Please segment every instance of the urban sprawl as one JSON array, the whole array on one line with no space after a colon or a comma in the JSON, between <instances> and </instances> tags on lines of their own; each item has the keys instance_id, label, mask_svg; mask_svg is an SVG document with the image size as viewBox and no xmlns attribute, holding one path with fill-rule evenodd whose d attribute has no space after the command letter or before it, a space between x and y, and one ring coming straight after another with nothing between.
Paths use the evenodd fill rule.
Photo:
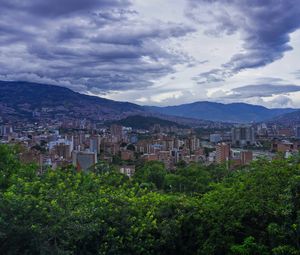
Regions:
<instances>
[{"instance_id":1,"label":"urban sprawl","mask_svg":"<svg viewBox=\"0 0 300 255\"><path fill-rule=\"evenodd\" d=\"M0 126L0 143L18 144L20 160L25 163L35 163L41 172L49 168L55 169L59 167L66 167L72 164L78 171L90 171L97 163L104 162L116 165L120 171L130 177L134 174L136 165L142 162L153 161L159 161L164 163L165 167L171 171L176 169L177 165L198 162L206 165L215 164L222 164L231 169L248 164L261 156L270 160L279 155L286 158L298 152L300 145L300 126L288 127L280 127L263 123L249 125L243 124L212 128L179 128L175 126L163 127L157 123L146 130L141 130L114 124L107 126L99 126L85 120L75 120L62 122L22 123L11 124L2 122Z\"/></svg>"}]
</instances>

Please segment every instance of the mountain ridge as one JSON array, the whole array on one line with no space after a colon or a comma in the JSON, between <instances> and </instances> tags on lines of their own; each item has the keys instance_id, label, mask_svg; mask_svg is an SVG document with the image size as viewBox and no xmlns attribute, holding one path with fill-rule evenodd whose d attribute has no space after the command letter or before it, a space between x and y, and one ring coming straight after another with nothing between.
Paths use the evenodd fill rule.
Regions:
<instances>
[{"instance_id":1,"label":"mountain ridge","mask_svg":"<svg viewBox=\"0 0 300 255\"><path fill-rule=\"evenodd\" d=\"M34 113L41 114L43 113L52 117L57 114L61 114L70 117L79 117L88 118L93 120L110 119L117 119L121 116L125 116L134 113L144 112L144 108L135 104L127 102L120 102L98 97L81 94L68 88L54 85L25 82L0 81L0 111L1 115L27 119L32 118Z\"/></svg>"},{"instance_id":2,"label":"mountain ridge","mask_svg":"<svg viewBox=\"0 0 300 255\"><path fill-rule=\"evenodd\" d=\"M254 105L240 102L227 104L217 102L201 101L179 105L162 107L154 106L144 106L146 110L163 114L175 116L181 116L193 118L198 119L203 119L212 121L231 122L236 122L240 123L249 122L257 122L266 121L280 115L292 112L297 111L297 109L289 108L267 108L263 106L259 105Z\"/></svg>"},{"instance_id":3,"label":"mountain ridge","mask_svg":"<svg viewBox=\"0 0 300 255\"><path fill-rule=\"evenodd\" d=\"M290 126L299 125L300 123L300 110L299 110L292 112L288 113L278 116L275 118L268 121L269 123L278 124L284 126Z\"/></svg>"},{"instance_id":4,"label":"mountain ridge","mask_svg":"<svg viewBox=\"0 0 300 255\"><path fill-rule=\"evenodd\" d=\"M244 123L268 121L285 114L294 112L300 110L289 108L276 108L270 109L260 105L253 105L239 102L237 103L225 104L217 102L199 101L187 104L163 107L153 106L143 106L128 102L122 102L94 96L79 93L62 86L19 81L0 81L0 113L2 117L13 119L30 119L36 116L45 116L50 118L59 115L63 117L78 118L85 118L98 121L115 120L125 118L131 115L147 115L172 120L182 118L183 121L205 121L219 122L234 123Z\"/></svg>"}]
</instances>

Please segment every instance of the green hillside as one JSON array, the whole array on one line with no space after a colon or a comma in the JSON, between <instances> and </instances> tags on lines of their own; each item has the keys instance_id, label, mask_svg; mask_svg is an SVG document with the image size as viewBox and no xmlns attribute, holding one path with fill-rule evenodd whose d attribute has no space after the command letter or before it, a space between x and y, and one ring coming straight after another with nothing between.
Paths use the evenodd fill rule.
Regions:
<instances>
[{"instance_id":1,"label":"green hillside","mask_svg":"<svg viewBox=\"0 0 300 255\"><path fill-rule=\"evenodd\" d=\"M134 116L130 116L126 118L119 121L112 122L112 123L117 124L128 127L131 127L135 129L143 129L148 130L156 124L158 124L162 127L169 127L173 126L178 127L186 127L186 126L178 124L178 123L172 121L166 120L160 118L147 116L135 115Z\"/></svg>"}]
</instances>

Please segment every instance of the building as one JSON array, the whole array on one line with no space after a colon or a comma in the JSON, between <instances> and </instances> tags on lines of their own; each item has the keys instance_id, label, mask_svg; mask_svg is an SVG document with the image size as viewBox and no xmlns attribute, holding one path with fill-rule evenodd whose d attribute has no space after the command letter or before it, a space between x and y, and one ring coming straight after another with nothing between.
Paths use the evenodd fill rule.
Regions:
<instances>
[{"instance_id":1,"label":"building","mask_svg":"<svg viewBox=\"0 0 300 255\"><path fill-rule=\"evenodd\" d=\"M112 136L117 138L119 140L123 139L122 138L122 133L123 129L122 126L114 124L112 126L111 124L110 131Z\"/></svg>"},{"instance_id":2,"label":"building","mask_svg":"<svg viewBox=\"0 0 300 255\"><path fill-rule=\"evenodd\" d=\"M266 124L264 123L260 124L257 126L257 134L260 136L268 136L268 128Z\"/></svg>"},{"instance_id":3,"label":"building","mask_svg":"<svg viewBox=\"0 0 300 255\"><path fill-rule=\"evenodd\" d=\"M146 161L154 161L158 160L158 156L159 155L155 154L151 153L153 154L146 154L142 155L142 159Z\"/></svg>"},{"instance_id":4,"label":"building","mask_svg":"<svg viewBox=\"0 0 300 255\"><path fill-rule=\"evenodd\" d=\"M213 163L216 162L216 151L212 151L214 152L209 152L208 159L207 159L209 163Z\"/></svg>"},{"instance_id":5,"label":"building","mask_svg":"<svg viewBox=\"0 0 300 255\"><path fill-rule=\"evenodd\" d=\"M280 137L286 137L288 138L294 136L294 130L291 128L281 128L277 130L277 135Z\"/></svg>"},{"instance_id":6,"label":"building","mask_svg":"<svg viewBox=\"0 0 300 255\"><path fill-rule=\"evenodd\" d=\"M251 151L241 151L240 157L241 163L242 165L246 165L250 163L253 159L253 152Z\"/></svg>"},{"instance_id":7,"label":"building","mask_svg":"<svg viewBox=\"0 0 300 255\"><path fill-rule=\"evenodd\" d=\"M130 150L124 150L122 151L121 152L121 159L124 160L134 160L134 152Z\"/></svg>"},{"instance_id":8,"label":"building","mask_svg":"<svg viewBox=\"0 0 300 255\"><path fill-rule=\"evenodd\" d=\"M61 138L53 141L52 142L51 140L48 144L49 151L50 150L54 149L57 145L65 144L63 145L69 145L70 149L71 152L74 148L74 144L73 139L71 140Z\"/></svg>"},{"instance_id":9,"label":"building","mask_svg":"<svg viewBox=\"0 0 300 255\"><path fill-rule=\"evenodd\" d=\"M219 143L218 145L217 143L216 150L216 162L220 164L221 163L223 163L229 160L230 156L230 145L225 143Z\"/></svg>"},{"instance_id":10,"label":"building","mask_svg":"<svg viewBox=\"0 0 300 255\"><path fill-rule=\"evenodd\" d=\"M97 163L97 154L93 152L81 151L73 151L72 154L72 162L74 166L75 166L77 170L83 170L85 171L89 169L89 168Z\"/></svg>"},{"instance_id":11,"label":"building","mask_svg":"<svg viewBox=\"0 0 300 255\"><path fill-rule=\"evenodd\" d=\"M190 151L194 151L200 148L200 141L196 136L192 136L188 139L188 143Z\"/></svg>"},{"instance_id":12,"label":"building","mask_svg":"<svg viewBox=\"0 0 300 255\"><path fill-rule=\"evenodd\" d=\"M2 125L4 126L0 126L0 136L7 136L12 134L13 133L13 129L11 125Z\"/></svg>"},{"instance_id":13,"label":"building","mask_svg":"<svg viewBox=\"0 0 300 255\"><path fill-rule=\"evenodd\" d=\"M249 164L253 159L253 152L251 151L236 149L232 149L230 153L230 167L233 168L240 166L243 166Z\"/></svg>"},{"instance_id":14,"label":"building","mask_svg":"<svg viewBox=\"0 0 300 255\"><path fill-rule=\"evenodd\" d=\"M98 135L94 136L93 135L90 139L90 143L89 147L90 151L95 153L98 154L100 153L101 137Z\"/></svg>"},{"instance_id":15,"label":"building","mask_svg":"<svg viewBox=\"0 0 300 255\"><path fill-rule=\"evenodd\" d=\"M246 125L240 125L242 126L237 126L233 128L232 129L232 144L235 146L244 146L251 145L255 144L255 135L254 128L250 126Z\"/></svg>"},{"instance_id":16,"label":"building","mask_svg":"<svg viewBox=\"0 0 300 255\"><path fill-rule=\"evenodd\" d=\"M70 159L71 157L71 149L70 144L67 144L62 143L58 144L54 146L54 150L55 154L61 158L66 159Z\"/></svg>"},{"instance_id":17,"label":"building","mask_svg":"<svg viewBox=\"0 0 300 255\"><path fill-rule=\"evenodd\" d=\"M168 151L159 151L158 154L158 159L159 161L164 163L164 164L167 169L171 168L172 162L172 152Z\"/></svg>"},{"instance_id":18,"label":"building","mask_svg":"<svg viewBox=\"0 0 300 255\"><path fill-rule=\"evenodd\" d=\"M297 145L295 146L293 145L295 144L287 140L283 140L281 141L276 141L272 143L272 151L284 153L287 151L291 151L295 149L297 149Z\"/></svg>"},{"instance_id":19,"label":"building","mask_svg":"<svg viewBox=\"0 0 300 255\"><path fill-rule=\"evenodd\" d=\"M121 173L126 175L130 178L134 175L135 171L135 166L133 165L128 166L128 165L126 166L121 166L119 170L120 172Z\"/></svg>"}]
</instances>

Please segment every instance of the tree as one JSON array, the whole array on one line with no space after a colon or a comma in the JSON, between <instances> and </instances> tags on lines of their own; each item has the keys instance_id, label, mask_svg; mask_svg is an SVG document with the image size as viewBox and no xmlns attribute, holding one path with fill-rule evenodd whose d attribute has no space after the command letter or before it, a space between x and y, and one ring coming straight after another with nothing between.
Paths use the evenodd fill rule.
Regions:
<instances>
[{"instance_id":1,"label":"tree","mask_svg":"<svg viewBox=\"0 0 300 255\"><path fill-rule=\"evenodd\" d=\"M215 179L214 169L195 164L180 169L174 173L168 173L161 162L148 162L137 170L133 181L101 162L95 166L97 171L78 172L71 168L48 170L37 176L35 166L22 164L18 161L16 147L0 146L0 254L146 254L175 255L179 254L270 255L300 255L300 177L299 158L283 159L269 161L261 159L244 168Z\"/></svg>"},{"instance_id":2,"label":"tree","mask_svg":"<svg viewBox=\"0 0 300 255\"><path fill-rule=\"evenodd\" d=\"M146 163L145 164L145 165L139 169L137 169L137 171L134 177L135 180L141 183L145 182L146 183L153 183L158 189L162 189L164 186L165 177L167 173L163 163L156 161L151 161Z\"/></svg>"}]
</instances>

